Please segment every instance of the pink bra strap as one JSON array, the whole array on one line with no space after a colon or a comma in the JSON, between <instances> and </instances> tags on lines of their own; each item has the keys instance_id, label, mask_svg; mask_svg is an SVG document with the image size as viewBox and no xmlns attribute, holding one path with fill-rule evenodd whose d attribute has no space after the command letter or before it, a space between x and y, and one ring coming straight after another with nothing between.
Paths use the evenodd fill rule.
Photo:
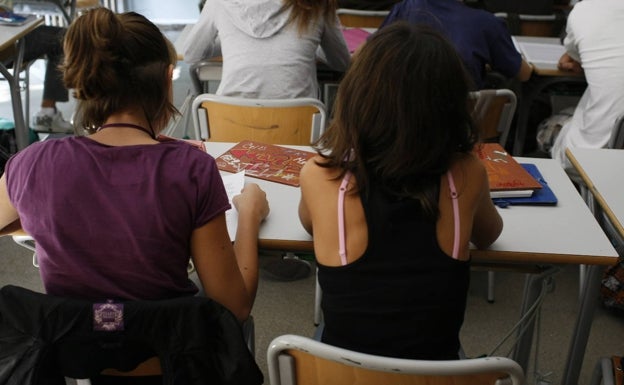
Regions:
<instances>
[{"instance_id":1,"label":"pink bra strap","mask_svg":"<svg viewBox=\"0 0 624 385\"><path fill-rule=\"evenodd\" d=\"M339 189L338 198L338 221L339 243L339 253L341 260L343 266L347 264L346 249L346 235L345 220L344 199L351 173L347 171L344 176Z\"/></svg>"},{"instance_id":2,"label":"pink bra strap","mask_svg":"<svg viewBox=\"0 0 624 385\"><path fill-rule=\"evenodd\" d=\"M459 211L458 196L451 171L449 170L447 173L447 177L449 184L453 206L454 222L454 240L452 256L453 259L458 259L459 255L460 229L460 218Z\"/></svg>"}]
</instances>

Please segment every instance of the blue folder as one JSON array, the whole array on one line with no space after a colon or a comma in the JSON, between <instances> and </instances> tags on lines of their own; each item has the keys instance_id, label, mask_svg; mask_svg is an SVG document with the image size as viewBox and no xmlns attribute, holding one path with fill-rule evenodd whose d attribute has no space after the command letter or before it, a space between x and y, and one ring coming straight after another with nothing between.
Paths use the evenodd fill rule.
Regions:
<instances>
[{"instance_id":1,"label":"blue folder","mask_svg":"<svg viewBox=\"0 0 624 385\"><path fill-rule=\"evenodd\" d=\"M557 205L557 198L549 187L547 183L542 176L535 164L529 164L523 163L520 165L531 174L543 187L534 191L531 197L507 198L493 198L493 203L500 207L505 207L509 205Z\"/></svg>"}]
</instances>

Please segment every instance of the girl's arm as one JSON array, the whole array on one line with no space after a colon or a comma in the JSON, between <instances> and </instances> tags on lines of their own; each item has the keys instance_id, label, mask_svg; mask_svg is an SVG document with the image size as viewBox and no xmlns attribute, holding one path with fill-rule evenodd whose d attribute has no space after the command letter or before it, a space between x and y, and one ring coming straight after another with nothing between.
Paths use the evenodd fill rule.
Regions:
<instances>
[{"instance_id":1,"label":"girl's arm","mask_svg":"<svg viewBox=\"0 0 624 385\"><path fill-rule=\"evenodd\" d=\"M478 171L479 175L474 180L481 184L480 192L475 207L475 211L471 238L471 242L479 249L488 247L498 238L503 228L503 222L501 217L493 203L489 193L489 184L486 171L483 165L479 164Z\"/></svg>"},{"instance_id":2,"label":"girl's arm","mask_svg":"<svg viewBox=\"0 0 624 385\"><path fill-rule=\"evenodd\" d=\"M257 243L260 224L264 218L268 215L269 209L265 194L256 184L245 185L241 195L234 197L233 201L238 213L238 226L234 246L230 241L225 220L225 214L220 215L193 232L191 239L191 251L197 272L207 296L228 308L242 322L248 318L255 298L258 281L258 254Z\"/></svg>"},{"instance_id":3,"label":"girl's arm","mask_svg":"<svg viewBox=\"0 0 624 385\"><path fill-rule=\"evenodd\" d=\"M194 25L182 47L184 57L184 61L191 64L200 62L212 57L221 56L221 52L220 41L218 37L218 31L215 22L215 10L217 6L213 0L208 0L204 6L197 23Z\"/></svg>"},{"instance_id":4,"label":"girl's arm","mask_svg":"<svg viewBox=\"0 0 624 385\"><path fill-rule=\"evenodd\" d=\"M320 48L321 53L319 56L320 60L324 61L331 68L338 71L345 71L350 63L351 58L342 32L339 23L337 16L331 20L325 20L323 23L323 32L321 37Z\"/></svg>"},{"instance_id":5,"label":"girl's arm","mask_svg":"<svg viewBox=\"0 0 624 385\"><path fill-rule=\"evenodd\" d=\"M11 202L9 198L6 182L6 178L4 174L0 178L0 235L7 235L17 231L21 230L21 225L17 211Z\"/></svg>"}]
</instances>

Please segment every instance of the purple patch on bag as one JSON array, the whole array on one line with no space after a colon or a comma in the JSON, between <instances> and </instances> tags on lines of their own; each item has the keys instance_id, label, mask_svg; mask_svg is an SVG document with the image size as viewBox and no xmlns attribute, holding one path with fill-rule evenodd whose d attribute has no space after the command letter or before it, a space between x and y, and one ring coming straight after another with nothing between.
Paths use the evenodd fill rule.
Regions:
<instances>
[{"instance_id":1,"label":"purple patch on bag","mask_svg":"<svg viewBox=\"0 0 624 385\"><path fill-rule=\"evenodd\" d=\"M123 331L124 329L123 304L119 303L113 303L111 300L106 303L93 303L93 329L96 331Z\"/></svg>"}]
</instances>

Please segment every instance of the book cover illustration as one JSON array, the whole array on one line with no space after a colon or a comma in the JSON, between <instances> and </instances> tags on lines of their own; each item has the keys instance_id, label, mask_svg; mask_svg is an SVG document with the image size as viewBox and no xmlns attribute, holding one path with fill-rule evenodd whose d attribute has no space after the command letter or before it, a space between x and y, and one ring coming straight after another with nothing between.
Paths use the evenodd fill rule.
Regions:
<instances>
[{"instance_id":1,"label":"book cover illustration","mask_svg":"<svg viewBox=\"0 0 624 385\"><path fill-rule=\"evenodd\" d=\"M299 185L299 173L306 161L315 155L313 152L303 151L280 146L246 140L239 143L217 158L216 159L217 166L220 170L230 172L236 172L245 171L247 176L254 177L298 187Z\"/></svg>"},{"instance_id":2,"label":"book cover illustration","mask_svg":"<svg viewBox=\"0 0 624 385\"><path fill-rule=\"evenodd\" d=\"M479 158L483 163L486 169L488 176L491 194L492 197L509 196L530 196L534 190L542 188L542 185L532 176L498 143L482 143L477 146L476 151ZM500 192L503 194L496 194Z\"/></svg>"}]
</instances>

